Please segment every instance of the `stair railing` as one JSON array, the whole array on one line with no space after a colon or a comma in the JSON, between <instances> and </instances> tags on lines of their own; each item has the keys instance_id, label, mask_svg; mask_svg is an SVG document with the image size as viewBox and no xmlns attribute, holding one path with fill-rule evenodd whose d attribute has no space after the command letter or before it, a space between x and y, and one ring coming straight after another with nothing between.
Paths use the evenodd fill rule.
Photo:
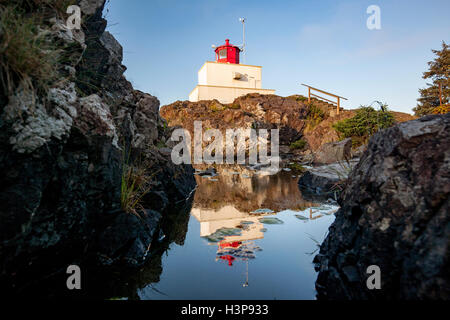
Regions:
<instances>
[{"instance_id":1,"label":"stair railing","mask_svg":"<svg viewBox=\"0 0 450 320\"><path fill-rule=\"evenodd\" d=\"M300 84L308 88L308 101L310 104L311 100L311 96L328 102L332 104L337 106L337 115L339 115L341 99L345 100L349 100L345 98L316 88L305 84ZM311 93L312 90L315 91L319 92L323 94L328 95L332 97L337 99L337 101L333 101L323 97L316 95L318 94Z\"/></svg>"}]
</instances>

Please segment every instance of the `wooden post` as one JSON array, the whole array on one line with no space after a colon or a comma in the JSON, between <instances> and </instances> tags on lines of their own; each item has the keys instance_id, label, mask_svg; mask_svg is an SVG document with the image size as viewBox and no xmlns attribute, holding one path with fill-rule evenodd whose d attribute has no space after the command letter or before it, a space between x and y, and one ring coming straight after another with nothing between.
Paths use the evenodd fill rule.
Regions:
<instances>
[{"instance_id":1,"label":"wooden post","mask_svg":"<svg viewBox=\"0 0 450 320\"><path fill-rule=\"evenodd\" d=\"M311 90L311 89L312 88L308 87L308 103L311 103L311 95L310 97L311 93L310 94Z\"/></svg>"},{"instance_id":2,"label":"wooden post","mask_svg":"<svg viewBox=\"0 0 450 320\"><path fill-rule=\"evenodd\" d=\"M338 96L337 101L337 115L339 115L340 109L340 99Z\"/></svg>"}]
</instances>

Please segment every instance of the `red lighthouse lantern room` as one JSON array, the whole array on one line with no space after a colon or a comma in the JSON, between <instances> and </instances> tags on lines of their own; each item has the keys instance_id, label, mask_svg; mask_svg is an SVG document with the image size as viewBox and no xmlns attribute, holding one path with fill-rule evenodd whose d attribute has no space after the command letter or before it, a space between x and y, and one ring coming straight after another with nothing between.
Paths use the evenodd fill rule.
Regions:
<instances>
[{"instance_id":1,"label":"red lighthouse lantern room","mask_svg":"<svg viewBox=\"0 0 450 320\"><path fill-rule=\"evenodd\" d=\"M216 62L224 63L228 63L239 64L239 55L240 51L239 47L233 45L229 43L229 39L225 39L225 45L220 46L215 49L216 57Z\"/></svg>"}]
</instances>

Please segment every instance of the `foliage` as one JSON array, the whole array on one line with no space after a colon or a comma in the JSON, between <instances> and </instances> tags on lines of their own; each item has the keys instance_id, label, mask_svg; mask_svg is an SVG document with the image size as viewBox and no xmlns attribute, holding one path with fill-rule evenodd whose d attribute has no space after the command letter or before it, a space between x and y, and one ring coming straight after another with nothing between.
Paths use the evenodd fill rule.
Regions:
<instances>
[{"instance_id":1,"label":"foliage","mask_svg":"<svg viewBox=\"0 0 450 320\"><path fill-rule=\"evenodd\" d=\"M146 166L142 164L138 165L132 165L127 162L123 163L121 182L121 207L125 212L133 214L139 217L139 211L143 210L142 202L143 198L150 190L150 184L152 176L148 172Z\"/></svg>"},{"instance_id":2,"label":"foliage","mask_svg":"<svg viewBox=\"0 0 450 320\"><path fill-rule=\"evenodd\" d=\"M354 117L342 120L334 124L333 128L337 131L341 138L345 138L354 137L366 140L376 132L382 129L387 128L395 124L394 116L387 110L387 106L383 105L381 110L377 111L372 106L362 106L356 110L356 114Z\"/></svg>"},{"instance_id":3,"label":"foliage","mask_svg":"<svg viewBox=\"0 0 450 320\"><path fill-rule=\"evenodd\" d=\"M435 108L440 105L440 101L439 97L440 93L439 88L439 84L441 84L442 97L442 104L447 106L450 102L450 54L449 45L442 41L442 50L431 50L437 57L432 61L428 62L429 70L423 73L423 79L430 79L433 81L425 88L419 89L420 97L418 100L418 104L413 110L415 111L415 115L421 116L434 113ZM442 107L439 112L443 111Z\"/></svg>"},{"instance_id":4,"label":"foliage","mask_svg":"<svg viewBox=\"0 0 450 320\"><path fill-rule=\"evenodd\" d=\"M296 141L291 143L289 147L290 147L291 150L300 150L304 149L307 143L305 140L301 139L300 139Z\"/></svg>"},{"instance_id":5,"label":"foliage","mask_svg":"<svg viewBox=\"0 0 450 320\"><path fill-rule=\"evenodd\" d=\"M239 109L241 108L240 104L235 103L230 105L227 107L230 109Z\"/></svg>"},{"instance_id":6,"label":"foliage","mask_svg":"<svg viewBox=\"0 0 450 320\"><path fill-rule=\"evenodd\" d=\"M349 176L353 168L349 161L345 160L346 161L338 161L338 166L336 167L330 167L329 170L333 172L337 175L339 180L335 183L331 189L336 192L336 191L340 192L343 190Z\"/></svg>"},{"instance_id":7,"label":"foliage","mask_svg":"<svg viewBox=\"0 0 450 320\"><path fill-rule=\"evenodd\" d=\"M296 97L295 95L295 100L300 102L304 102L308 100L308 98L304 96L298 95Z\"/></svg>"},{"instance_id":8,"label":"foliage","mask_svg":"<svg viewBox=\"0 0 450 320\"><path fill-rule=\"evenodd\" d=\"M305 172L306 170L301 164L297 163L291 163L287 166L292 170L293 173L297 174L301 174Z\"/></svg>"},{"instance_id":9,"label":"foliage","mask_svg":"<svg viewBox=\"0 0 450 320\"><path fill-rule=\"evenodd\" d=\"M47 32L39 27L41 23L40 18L35 15L26 15L23 10L13 6L0 6L0 80L4 90L3 95L10 95L20 81L30 89L45 90L50 83L56 79L57 71L57 65L59 52L49 40Z\"/></svg>"},{"instance_id":10,"label":"foliage","mask_svg":"<svg viewBox=\"0 0 450 320\"><path fill-rule=\"evenodd\" d=\"M309 105L308 114L306 117L309 121L316 124L323 120L325 117L325 112L313 103L310 103Z\"/></svg>"},{"instance_id":11,"label":"foliage","mask_svg":"<svg viewBox=\"0 0 450 320\"><path fill-rule=\"evenodd\" d=\"M156 145L157 148L159 149L167 147L166 143L164 141L160 140L159 140Z\"/></svg>"},{"instance_id":12,"label":"foliage","mask_svg":"<svg viewBox=\"0 0 450 320\"><path fill-rule=\"evenodd\" d=\"M214 103L210 105L209 108L212 112L223 111L225 109L224 106L223 106L219 104Z\"/></svg>"},{"instance_id":13,"label":"foliage","mask_svg":"<svg viewBox=\"0 0 450 320\"><path fill-rule=\"evenodd\" d=\"M439 106L433 109L432 113L435 114L445 114L449 112L450 112L450 104L445 105Z\"/></svg>"}]
</instances>

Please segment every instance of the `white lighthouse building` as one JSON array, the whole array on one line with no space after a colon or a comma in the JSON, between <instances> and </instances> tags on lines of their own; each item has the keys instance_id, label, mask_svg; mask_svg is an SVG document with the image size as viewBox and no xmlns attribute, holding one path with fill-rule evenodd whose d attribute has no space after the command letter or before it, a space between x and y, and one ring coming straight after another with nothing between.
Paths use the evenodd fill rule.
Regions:
<instances>
[{"instance_id":1,"label":"white lighthouse building","mask_svg":"<svg viewBox=\"0 0 450 320\"><path fill-rule=\"evenodd\" d=\"M276 90L268 89L262 89L262 67L259 66L239 64L240 48L229 43L227 38L224 45L220 46L215 49L216 58L214 62L210 61L205 62L198 72L198 85L193 89L189 95L189 101L193 102L216 99L225 104L233 102L237 97L251 93L270 94L274 94Z\"/></svg>"}]
</instances>

